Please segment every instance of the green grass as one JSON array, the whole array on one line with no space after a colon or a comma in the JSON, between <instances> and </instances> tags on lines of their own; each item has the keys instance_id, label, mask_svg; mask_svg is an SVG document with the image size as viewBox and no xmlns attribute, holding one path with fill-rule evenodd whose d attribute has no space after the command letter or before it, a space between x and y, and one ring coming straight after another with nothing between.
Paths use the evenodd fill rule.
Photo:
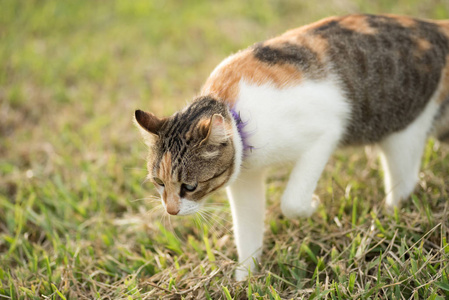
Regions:
<instances>
[{"instance_id":1,"label":"green grass","mask_svg":"<svg viewBox=\"0 0 449 300\"><path fill-rule=\"evenodd\" d=\"M224 57L255 42L329 15L357 12L409 14L429 18L449 18L449 7L445 0L423 1L419 0L381 1L198 1L25 1L3 0L0 11L0 299L184 299L349 299L444 299L449 297L449 250L448 241L449 147L429 142L423 161L420 187L410 201L392 216L384 213L381 175L376 161L368 162L362 150L349 150L336 153L326 168L317 190L323 204L311 219L289 221L282 217L278 203L290 170L283 168L274 169L269 177L264 253L259 272L240 284L232 280L236 257L232 236L230 211L223 193L216 194L208 200L221 206L210 219L166 217L159 208L152 187L144 182L146 149L132 123L133 109L140 108L160 114L172 114L197 93L208 74Z\"/></svg>"}]
</instances>

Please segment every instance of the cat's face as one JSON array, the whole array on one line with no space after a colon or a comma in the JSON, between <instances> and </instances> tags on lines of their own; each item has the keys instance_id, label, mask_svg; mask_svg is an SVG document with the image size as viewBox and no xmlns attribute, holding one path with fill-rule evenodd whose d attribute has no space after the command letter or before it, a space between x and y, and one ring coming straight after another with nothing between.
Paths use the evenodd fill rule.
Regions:
<instances>
[{"instance_id":1,"label":"cat's face","mask_svg":"<svg viewBox=\"0 0 449 300\"><path fill-rule=\"evenodd\" d=\"M195 213L200 209L204 199L209 194L225 185L234 174L236 161L231 117L227 111L211 107L211 98L203 101L197 101L186 109L168 118L160 119L152 114L138 110L135 114L135 120L150 150L148 161L148 179L153 182L161 197L162 203L168 213L174 215L186 215Z\"/></svg>"}]
</instances>

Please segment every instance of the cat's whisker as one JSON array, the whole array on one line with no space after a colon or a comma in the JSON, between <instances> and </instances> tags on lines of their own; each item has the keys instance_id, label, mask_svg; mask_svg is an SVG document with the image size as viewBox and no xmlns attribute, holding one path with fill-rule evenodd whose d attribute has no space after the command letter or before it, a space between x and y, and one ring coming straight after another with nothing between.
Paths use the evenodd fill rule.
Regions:
<instances>
[{"instance_id":1,"label":"cat's whisker","mask_svg":"<svg viewBox=\"0 0 449 300\"><path fill-rule=\"evenodd\" d=\"M149 181L150 181L151 177L149 174L143 179L143 181L139 184L142 186Z\"/></svg>"},{"instance_id":2,"label":"cat's whisker","mask_svg":"<svg viewBox=\"0 0 449 300\"><path fill-rule=\"evenodd\" d=\"M198 217L199 223L199 229L200 229L202 234L203 234L204 236L205 232L204 226L209 224L205 221L205 219L201 212L199 212L197 213L199 218Z\"/></svg>"},{"instance_id":3,"label":"cat's whisker","mask_svg":"<svg viewBox=\"0 0 449 300\"><path fill-rule=\"evenodd\" d=\"M154 196L150 196L150 197L141 198L143 199L154 200L161 201L161 197Z\"/></svg>"},{"instance_id":4,"label":"cat's whisker","mask_svg":"<svg viewBox=\"0 0 449 300\"><path fill-rule=\"evenodd\" d=\"M203 214L205 218L209 220L209 224L211 225L211 230L213 233L217 233L219 236L223 235L219 230L223 229L227 232L225 233L229 233L231 232L225 225L220 222L220 219L226 222L230 222L225 219L217 215L206 211L202 211ZM219 218L218 220L214 217L218 217Z\"/></svg>"},{"instance_id":5,"label":"cat's whisker","mask_svg":"<svg viewBox=\"0 0 449 300\"><path fill-rule=\"evenodd\" d=\"M135 200L130 200L131 204L132 203L138 202L143 200L145 199L133 199Z\"/></svg>"},{"instance_id":6,"label":"cat's whisker","mask_svg":"<svg viewBox=\"0 0 449 300\"><path fill-rule=\"evenodd\" d=\"M193 217L193 221L196 226L198 226L198 221L199 221L198 217L199 219L198 213L198 212L194 214Z\"/></svg>"},{"instance_id":7,"label":"cat's whisker","mask_svg":"<svg viewBox=\"0 0 449 300\"><path fill-rule=\"evenodd\" d=\"M204 202L203 207L219 207L217 206L223 207L223 206L227 207L230 205L227 203L205 203Z\"/></svg>"},{"instance_id":8,"label":"cat's whisker","mask_svg":"<svg viewBox=\"0 0 449 300\"><path fill-rule=\"evenodd\" d=\"M144 198L143 199L147 198L156 199L160 199L160 196L152 195L150 195Z\"/></svg>"},{"instance_id":9,"label":"cat's whisker","mask_svg":"<svg viewBox=\"0 0 449 300\"><path fill-rule=\"evenodd\" d=\"M160 204L160 200L158 199L146 199L145 201L146 203L155 204Z\"/></svg>"},{"instance_id":10,"label":"cat's whisker","mask_svg":"<svg viewBox=\"0 0 449 300\"><path fill-rule=\"evenodd\" d=\"M230 225L232 228L232 222L231 222L228 220L219 216L213 214L209 214L211 215L207 215L212 219L216 221L215 222L221 226L223 226L225 230L229 233L232 231L229 228Z\"/></svg>"},{"instance_id":11,"label":"cat's whisker","mask_svg":"<svg viewBox=\"0 0 449 300\"><path fill-rule=\"evenodd\" d=\"M205 216L203 213L204 212L199 212L199 214L204 221L204 224L208 226L210 231L213 233L214 233L213 229L213 225L211 223ZM205 234L204 227L202 227L203 236Z\"/></svg>"},{"instance_id":12,"label":"cat's whisker","mask_svg":"<svg viewBox=\"0 0 449 300\"><path fill-rule=\"evenodd\" d=\"M159 201L159 198L155 197L144 197L146 198L142 198L131 200L129 201L132 202L136 202L145 200L149 200L148 202L150 203Z\"/></svg>"},{"instance_id":13,"label":"cat's whisker","mask_svg":"<svg viewBox=\"0 0 449 300\"><path fill-rule=\"evenodd\" d=\"M168 215L169 225L170 225L170 229L175 237L178 241L182 242L182 241L178 235L177 234L175 229L172 224L171 219L171 215Z\"/></svg>"},{"instance_id":14,"label":"cat's whisker","mask_svg":"<svg viewBox=\"0 0 449 300\"><path fill-rule=\"evenodd\" d=\"M164 209L163 208L163 206L162 205L158 205L154 207L147 212L145 213L149 216L150 216L158 210Z\"/></svg>"},{"instance_id":15,"label":"cat's whisker","mask_svg":"<svg viewBox=\"0 0 449 300\"><path fill-rule=\"evenodd\" d=\"M229 210L227 206L204 206L202 207L204 210L215 211L227 211Z\"/></svg>"},{"instance_id":16,"label":"cat's whisker","mask_svg":"<svg viewBox=\"0 0 449 300\"><path fill-rule=\"evenodd\" d=\"M222 235L222 233L218 230L217 223L218 222L214 222L210 217L205 215L205 219L209 220L208 221L209 227L209 231L212 235L216 235L217 237L221 237Z\"/></svg>"},{"instance_id":17,"label":"cat's whisker","mask_svg":"<svg viewBox=\"0 0 449 300\"><path fill-rule=\"evenodd\" d=\"M209 218L214 220L217 225L216 224L217 229L224 230L226 233L231 234L232 234L232 230L228 228L232 228L232 222L216 214L208 212L205 212L205 213Z\"/></svg>"},{"instance_id":18,"label":"cat's whisker","mask_svg":"<svg viewBox=\"0 0 449 300\"><path fill-rule=\"evenodd\" d=\"M204 229L203 227L204 225L200 211L199 213L198 211L195 215L195 219L197 223L196 224L198 228L203 234L204 236Z\"/></svg>"},{"instance_id":19,"label":"cat's whisker","mask_svg":"<svg viewBox=\"0 0 449 300\"><path fill-rule=\"evenodd\" d=\"M208 216L209 220L211 220L212 225L211 229L212 233L216 235L219 238L226 234L227 233L229 233L225 225L224 225L218 221L217 221L210 216Z\"/></svg>"},{"instance_id":20,"label":"cat's whisker","mask_svg":"<svg viewBox=\"0 0 449 300\"><path fill-rule=\"evenodd\" d=\"M203 213L205 214L212 219L222 226L224 226L225 230L226 230L229 232L231 231L224 225L228 224L232 224L232 222L225 218L219 215L212 212L204 211ZM226 224L224 224L220 223L222 222Z\"/></svg>"},{"instance_id":21,"label":"cat's whisker","mask_svg":"<svg viewBox=\"0 0 449 300\"><path fill-rule=\"evenodd\" d=\"M221 237L222 235L213 224L209 221L207 222L209 223L207 223L209 227L209 233L218 237Z\"/></svg>"},{"instance_id":22,"label":"cat's whisker","mask_svg":"<svg viewBox=\"0 0 449 300\"><path fill-rule=\"evenodd\" d=\"M164 215L163 213L160 217L159 222L161 225L162 226L164 226L163 221Z\"/></svg>"},{"instance_id":23,"label":"cat's whisker","mask_svg":"<svg viewBox=\"0 0 449 300\"><path fill-rule=\"evenodd\" d=\"M221 219L225 219L225 218L217 213L216 212L217 210L221 211L220 208L216 209L217 208L211 208L205 207L204 209L204 206L201 210L204 212L209 214L210 215L216 216L220 218Z\"/></svg>"}]
</instances>

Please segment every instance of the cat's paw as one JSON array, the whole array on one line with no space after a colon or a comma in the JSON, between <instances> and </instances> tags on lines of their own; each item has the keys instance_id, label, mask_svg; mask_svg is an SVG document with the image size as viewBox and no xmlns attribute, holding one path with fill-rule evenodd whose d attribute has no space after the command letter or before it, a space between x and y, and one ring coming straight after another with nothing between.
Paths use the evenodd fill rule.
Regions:
<instances>
[{"instance_id":1,"label":"cat's paw","mask_svg":"<svg viewBox=\"0 0 449 300\"><path fill-rule=\"evenodd\" d=\"M282 199L281 204L281 209L284 216L290 219L294 219L299 217L306 218L311 216L316 210L320 202L318 195L313 195L311 201L305 202L299 201L299 199L292 200L292 199L286 200L288 199Z\"/></svg>"},{"instance_id":2,"label":"cat's paw","mask_svg":"<svg viewBox=\"0 0 449 300\"><path fill-rule=\"evenodd\" d=\"M394 213L396 209L400 209L402 203L410 200L411 196L414 192L418 191L419 185L417 184L418 180L410 180L408 185L404 184L404 183L399 186L395 187L395 189L387 194L385 204L386 212L390 214Z\"/></svg>"},{"instance_id":3,"label":"cat's paw","mask_svg":"<svg viewBox=\"0 0 449 300\"><path fill-rule=\"evenodd\" d=\"M234 276L236 281L243 281L247 279L248 275L248 270L246 269L241 268L237 268L235 271Z\"/></svg>"}]
</instances>

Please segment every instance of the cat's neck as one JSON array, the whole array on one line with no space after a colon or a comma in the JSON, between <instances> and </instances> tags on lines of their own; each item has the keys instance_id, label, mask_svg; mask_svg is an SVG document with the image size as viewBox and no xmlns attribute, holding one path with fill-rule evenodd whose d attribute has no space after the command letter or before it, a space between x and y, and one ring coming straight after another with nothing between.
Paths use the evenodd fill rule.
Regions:
<instances>
[{"instance_id":1,"label":"cat's neck","mask_svg":"<svg viewBox=\"0 0 449 300\"><path fill-rule=\"evenodd\" d=\"M242 144L243 152L243 156L245 156L248 152L252 150L252 148L248 143L248 134L245 130L245 126L247 125L247 122L242 120L241 117L240 112L235 109L234 107L230 107L229 110L234 121L236 125L237 131L240 137Z\"/></svg>"},{"instance_id":2,"label":"cat's neck","mask_svg":"<svg viewBox=\"0 0 449 300\"><path fill-rule=\"evenodd\" d=\"M244 130L246 123L241 120L240 115L233 107L228 107L229 112L232 118L231 119L232 129L233 133L232 137L234 148L235 153L234 162L234 169L233 174L228 182L231 183L236 179L240 172L241 167L245 154L250 148L247 143L247 135Z\"/></svg>"}]
</instances>

